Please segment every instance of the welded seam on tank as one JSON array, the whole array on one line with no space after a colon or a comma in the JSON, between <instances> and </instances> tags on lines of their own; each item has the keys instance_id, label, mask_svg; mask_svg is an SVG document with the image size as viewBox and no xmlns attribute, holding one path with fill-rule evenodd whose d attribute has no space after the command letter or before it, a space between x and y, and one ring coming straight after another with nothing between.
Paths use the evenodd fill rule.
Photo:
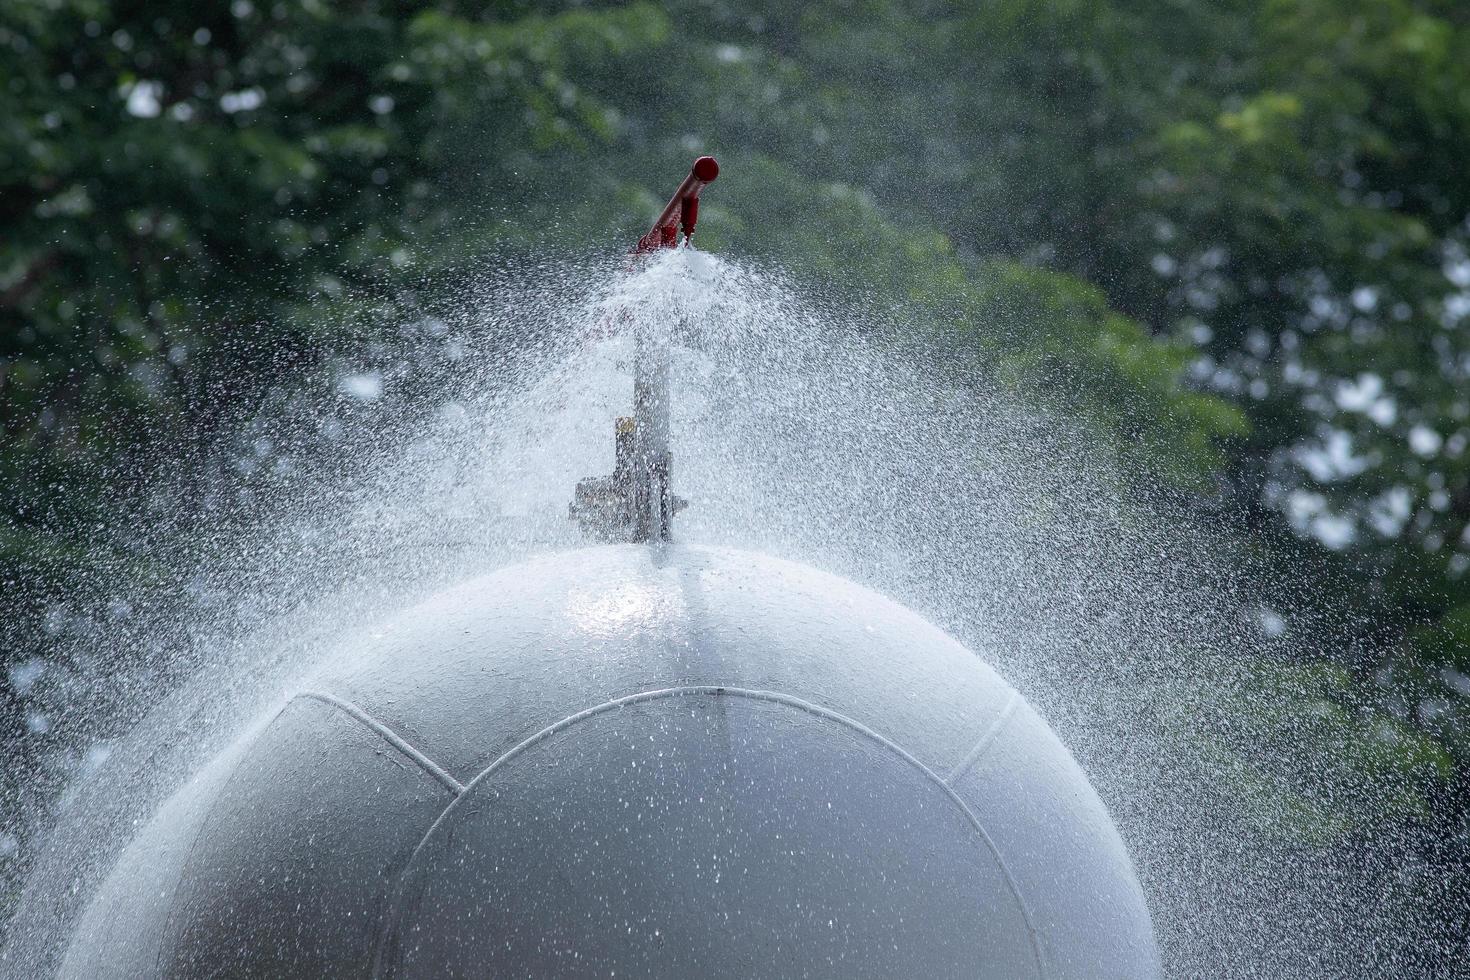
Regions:
<instances>
[{"instance_id":1,"label":"welded seam on tank","mask_svg":"<svg viewBox=\"0 0 1470 980\"><path fill-rule=\"evenodd\" d=\"M980 761L993 745L1015 711L1020 701L1019 693L1013 690L1008 700L995 720L960 763L956 765L943 782L950 787L963 775Z\"/></svg>"},{"instance_id":2,"label":"welded seam on tank","mask_svg":"<svg viewBox=\"0 0 1470 980\"><path fill-rule=\"evenodd\" d=\"M936 784L959 809L986 845L1022 915L1035 960L1038 979L1045 980L1048 975L1034 918L1009 867L1002 856L998 846L969 806L944 779L902 747L854 719L787 694L714 685L699 685L645 691L615 699L571 715L531 736L504 753L466 784L462 794L441 812L414 850L399 880L393 906L385 920L374 975L381 976L381 958L398 926L399 901L409 870L414 867L424 847L443 823L450 818L465 796L502 766L524 752L573 725L592 717L637 703L669 697L699 695L740 697L784 705L845 726L885 747Z\"/></svg>"},{"instance_id":3,"label":"welded seam on tank","mask_svg":"<svg viewBox=\"0 0 1470 980\"><path fill-rule=\"evenodd\" d=\"M316 700L341 711L369 728L457 796L465 792L466 786L387 726L356 705L324 692L314 691L302 691L296 696Z\"/></svg>"}]
</instances>

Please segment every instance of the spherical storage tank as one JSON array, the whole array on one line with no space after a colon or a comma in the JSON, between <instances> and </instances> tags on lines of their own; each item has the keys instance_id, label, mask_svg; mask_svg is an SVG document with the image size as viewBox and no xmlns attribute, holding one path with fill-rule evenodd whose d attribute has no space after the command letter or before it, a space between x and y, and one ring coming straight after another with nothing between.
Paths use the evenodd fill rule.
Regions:
<instances>
[{"instance_id":1,"label":"spherical storage tank","mask_svg":"<svg viewBox=\"0 0 1470 980\"><path fill-rule=\"evenodd\" d=\"M839 977L1145 980L1160 973L1148 912L1125 850L1103 806L1066 750L1012 688L954 639L881 595L804 566L736 551L619 545L534 559L445 592L386 624L324 666L314 681L174 795L129 846L86 910L62 967L65 977Z\"/></svg>"}]
</instances>

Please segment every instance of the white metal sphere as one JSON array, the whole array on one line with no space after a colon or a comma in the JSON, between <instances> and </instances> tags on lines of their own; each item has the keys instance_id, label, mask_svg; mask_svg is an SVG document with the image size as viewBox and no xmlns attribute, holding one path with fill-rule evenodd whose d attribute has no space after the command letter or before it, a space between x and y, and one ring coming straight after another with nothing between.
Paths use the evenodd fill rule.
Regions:
<instances>
[{"instance_id":1,"label":"white metal sphere","mask_svg":"<svg viewBox=\"0 0 1470 980\"><path fill-rule=\"evenodd\" d=\"M131 844L86 911L62 969L67 977L751 976L1145 980L1161 972L1148 913L1126 852L1104 808L1069 753L1011 687L957 641L884 596L805 566L739 551L611 545L532 560L447 591L376 629L370 640L331 659L310 685L177 792Z\"/></svg>"}]
</instances>

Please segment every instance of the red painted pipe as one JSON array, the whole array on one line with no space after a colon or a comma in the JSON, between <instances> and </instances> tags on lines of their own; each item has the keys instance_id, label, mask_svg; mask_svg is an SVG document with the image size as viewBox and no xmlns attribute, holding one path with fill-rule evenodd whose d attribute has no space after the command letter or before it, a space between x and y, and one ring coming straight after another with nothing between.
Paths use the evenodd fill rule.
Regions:
<instances>
[{"instance_id":1,"label":"red painted pipe","mask_svg":"<svg viewBox=\"0 0 1470 980\"><path fill-rule=\"evenodd\" d=\"M686 241L693 234L698 214L699 195L706 186L717 178L720 169L717 162L712 156L703 156L695 160L690 172L648 231L639 241L633 250L636 254L677 246L680 229Z\"/></svg>"}]
</instances>

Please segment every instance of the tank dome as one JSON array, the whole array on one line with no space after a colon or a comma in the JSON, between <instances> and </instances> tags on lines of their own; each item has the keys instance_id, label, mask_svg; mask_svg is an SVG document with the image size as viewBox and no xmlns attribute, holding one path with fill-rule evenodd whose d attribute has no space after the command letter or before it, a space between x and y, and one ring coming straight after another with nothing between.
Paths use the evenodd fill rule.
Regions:
<instances>
[{"instance_id":1,"label":"tank dome","mask_svg":"<svg viewBox=\"0 0 1470 980\"><path fill-rule=\"evenodd\" d=\"M1161 973L1147 909L1126 852L1103 806L1067 750L1009 685L950 636L885 597L812 568L750 553L685 547L608 546L535 559L449 590L387 623L325 663L308 685L175 793L128 847L84 913L63 966L64 977L846 977L1146 980Z\"/></svg>"}]
</instances>

